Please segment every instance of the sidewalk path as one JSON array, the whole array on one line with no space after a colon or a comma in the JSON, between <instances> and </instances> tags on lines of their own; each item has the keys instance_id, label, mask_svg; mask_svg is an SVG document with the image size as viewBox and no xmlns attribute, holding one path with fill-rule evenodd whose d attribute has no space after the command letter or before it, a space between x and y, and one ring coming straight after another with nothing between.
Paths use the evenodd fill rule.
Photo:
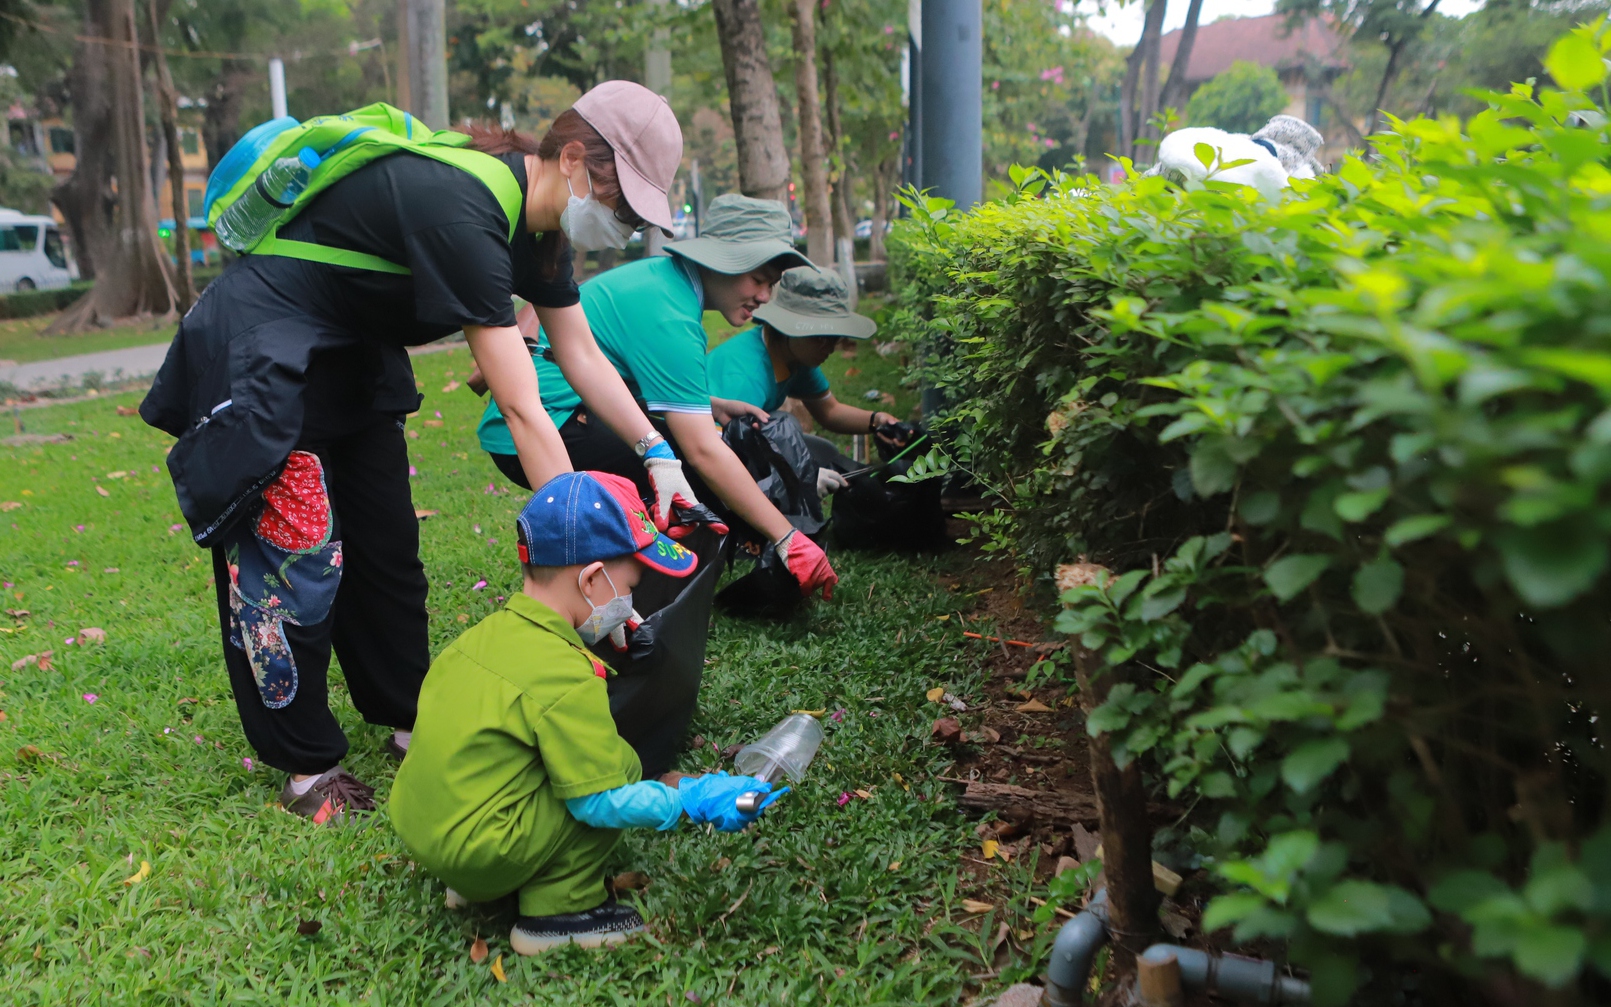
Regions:
<instances>
[{"instance_id":1,"label":"sidewalk path","mask_svg":"<svg viewBox=\"0 0 1611 1007\"><path fill-rule=\"evenodd\" d=\"M152 375L159 369L168 349L168 342L0 367L0 384L9 384L22 391L39 391L80 385L85 376L98 373L109 380L125 380Z\"/></svg>"},{"instance_id":2,"label":"sidewalk path","mask_svg":"<svg viewBox=\"0 0 1611 1007\"><path fill-rule=\"evenodd\" d=\"M0 365L0 385L8 384L24 392L31 392L78 387L86 375L98 373L110 382L120 382L153 375L159 370L168 349L168 342L149 345L20 364ZM430 344L408 348L409 356L415 356L445 351L466 345L461 338L449 337Z\"/></svg>"}]
</instances>

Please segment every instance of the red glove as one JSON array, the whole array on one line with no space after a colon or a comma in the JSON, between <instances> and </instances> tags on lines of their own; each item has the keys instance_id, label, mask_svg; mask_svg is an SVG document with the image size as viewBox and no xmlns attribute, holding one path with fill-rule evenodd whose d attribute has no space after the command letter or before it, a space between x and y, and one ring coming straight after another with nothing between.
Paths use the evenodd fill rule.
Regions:
<instances>
[{"instance_id":1,"label":"red glove","mask_svg":"<svg viewBox=\"0 0 1611 1007\"><path fill-rule=\"evenodd\" d=\"M773 546L789 571L801 585L802 596L808 597L818 589L822 590L824 600L831 600L834 586L838 583L838 577L831 567L825 554L808 536L792 531Z\"/></svg>"}]
</instances>

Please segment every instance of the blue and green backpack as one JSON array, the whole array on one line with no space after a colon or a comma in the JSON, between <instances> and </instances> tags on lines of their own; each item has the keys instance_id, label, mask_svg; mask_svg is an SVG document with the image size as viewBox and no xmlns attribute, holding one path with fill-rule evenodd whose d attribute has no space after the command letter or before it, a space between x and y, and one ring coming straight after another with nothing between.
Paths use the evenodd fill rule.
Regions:
<instances>
[{"instance_id":1,"label":"blue and green backpack","mask_svg":"<svg viewBox=\"0 0 1611 1007\"><path fill-rule=\"evenodd\" d=\"M407 151L458 167L480 180L494 194L507 216L510 242L515 238L525 197L511 172L499 158L467 148L470 136L451 130L430 130L408 113L384 103L376 103L346 114L316 117L304 123L288 116L262 123L246 133L217 164L207 182L204 211L209 226L216 226L219 217L255 183L260 174L282 157L294 157L307 148L319 157L303 190L269 231L247 250L250 254L279 256L389 273L408 274L408 267L368 253L279 238L278 231L326 188L363 166L392 153Z\"/></svg>"}]
</instances>

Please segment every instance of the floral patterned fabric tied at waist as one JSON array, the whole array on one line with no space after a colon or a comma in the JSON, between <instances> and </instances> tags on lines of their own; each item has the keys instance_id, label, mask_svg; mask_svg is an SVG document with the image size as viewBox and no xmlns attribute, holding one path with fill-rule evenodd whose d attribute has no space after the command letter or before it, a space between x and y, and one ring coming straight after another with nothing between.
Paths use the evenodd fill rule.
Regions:
<instances>
[{"instance_id":1,"label":"floral patterned fabric tied at waist","mask_svg":"<svg viewBox=\"0 0 1611 1007\"><path fill-rule=\"evenodd\" d=\"M342 542L332 539L333 516L320 459L309 451L292 451L280 476L264 491L260 515L253 521L244 523L224 546L230 574L231 643L246 653L264 704L271 709L283 708L295 698L298 683L296 666L283 625L309 626L327 619L341 581Z\"/></svg>"}]
</instances>

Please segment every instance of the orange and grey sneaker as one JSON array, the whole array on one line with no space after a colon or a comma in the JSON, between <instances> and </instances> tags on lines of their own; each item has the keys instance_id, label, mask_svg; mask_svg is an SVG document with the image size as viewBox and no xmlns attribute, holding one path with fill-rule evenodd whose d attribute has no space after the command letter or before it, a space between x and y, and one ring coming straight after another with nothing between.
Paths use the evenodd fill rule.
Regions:
<instances>
[{"instance_id":1,"label":"orange and grey sneaker","mask_svg":"<svg viewBox=\"0 0 1611 1007\"><path fill-rule=\"evenodd\" d=\"M374 790L351 775L344 767L338 765L319 777L305 793L299 795L293 790L289 778L280 795L280 803L285 810L311 819L318 824L334 823L342 820L350 813L375 811Z\"/></svg>"}]
</instances>

